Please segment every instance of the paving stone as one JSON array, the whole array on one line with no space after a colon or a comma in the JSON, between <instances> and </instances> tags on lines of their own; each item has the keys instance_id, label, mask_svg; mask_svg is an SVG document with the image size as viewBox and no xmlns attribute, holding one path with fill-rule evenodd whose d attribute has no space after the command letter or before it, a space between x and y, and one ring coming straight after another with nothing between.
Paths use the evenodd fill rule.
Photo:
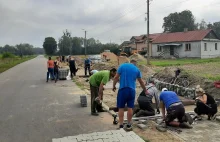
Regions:
<instances>
[{"instance_id":1,"label":"paving stone","mask_svg":"<svg viewBox=\"0 0 220 142\"><path fill-rule=\"evenodd\" d=\"M52 139L52 142L61 142L61 138L57 139Z\"/></svg>"},{"instance_id":2,"label":"paving stone","mask_svg":"<svg viewBox=\"0 0 220 142\"><path fill-rule=\"evenodd\" d=\"M141 124L147 124L147 120L139 120L138 123Z\"/></svg>"},{"instance_id":3,"label":"paving stone","mask_svg":"<svg viewBox=\"0 0 220 142\"><path fill-rule=\"evenodd\" d=\"M142 124L138 124L137 126L141 129L146 129L148 127L146 125Z\"/></svg>"}]
</instances>

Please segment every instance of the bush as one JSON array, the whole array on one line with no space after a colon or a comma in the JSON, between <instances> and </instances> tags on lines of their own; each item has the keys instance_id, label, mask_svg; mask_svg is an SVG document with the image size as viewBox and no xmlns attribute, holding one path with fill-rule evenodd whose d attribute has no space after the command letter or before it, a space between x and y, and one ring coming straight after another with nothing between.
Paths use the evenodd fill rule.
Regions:
<instances>
[{"instance_id":1,"label":"bush","mask_svg":"<svg viewBox=\"0 0 220 142\"><path fill-rule=\"evenodd\" d=\"M14 58L16 56L14 54L7 52L6 52L2 54L2 59L9 58Z\"/></svg>"}]
</instances>

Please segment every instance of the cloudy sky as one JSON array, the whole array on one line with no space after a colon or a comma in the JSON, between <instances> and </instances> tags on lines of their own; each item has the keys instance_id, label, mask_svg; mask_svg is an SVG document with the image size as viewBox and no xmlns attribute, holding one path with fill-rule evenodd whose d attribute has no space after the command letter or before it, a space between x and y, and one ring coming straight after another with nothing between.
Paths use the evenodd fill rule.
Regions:
<instances>
[{"instance_id":1,"label":"cloudy sky","mask_svg":"<svg viewBox=\"0 0 220 142\"><path fill-rule=\"evenodd\" d=\"M120 43L125 40L129 40L130 36L145 34L146 32L146 22L144 21L146 10L146 0L0 0L0 46L7 44L14 45L20 43L29 43L37 47L42 47L43 42L45 37L50 36L54 37L58 41L59 37L62 36L62 32L66 29L72 32L72 36L84 36L84 31L81 29L85 29L88 31L87 38L93 37L100 40L102 43L111 42ZM220 20L220 12L219 8L220 4L220 0L151 0L150 9L150 33L157 33L162 32L163 17L167 16L170 12L179 12L186 9L191 10L196 18L196 21L199 22L203 19L208 22L215 22Z\"/></svg>"}]
</instances>

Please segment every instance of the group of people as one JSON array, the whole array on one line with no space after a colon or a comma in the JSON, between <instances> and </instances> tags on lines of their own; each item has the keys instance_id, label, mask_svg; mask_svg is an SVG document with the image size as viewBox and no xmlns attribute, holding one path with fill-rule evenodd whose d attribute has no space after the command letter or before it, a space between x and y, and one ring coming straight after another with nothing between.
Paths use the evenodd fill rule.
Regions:
<instances>
[{"instance_id":1,"label":"group of people","mask_svg":"<svg viewBox=\"0 0 220 142\"><path fill-rule=\"evenodd\" d=\"M119 66L118 70L115 69L100 71L92 75L89 80L90 85L91 97L91 114L97 116L99 112L103 112L102 105L104 87L110 79L113 79L113 91L116 91L116 85L118 81L120 84L117 96L117 107L119 111L119 128L124 128L124 108L127 107L127 122L126 129L131 131L132 127L131 124L132 118L134 114L138 117L147 116L154 116L156 113L160 115L160 105L161 107L163 120L167 126L171 126L185 128L192 128L191 125L194 119L201 119L201 115L208 115L208 119L212 119L217 112L217 105L213 97L205 92L200 86L197 86L196 91L196 107L194 111L197 115L195 118L193 118L186 112L183 104L176 93L165 88L162 89L160 95L158 90L154 84L154 79L148 81L144 84L140 70L136 66L136 61L132 59L130 63L125 63ZM139 96L137 100L139 108L133 111L134 107L136 92L135 93L136 85L136 79L139 83L143 90ZM156 111L155 111L152 100L155 97ZM176 119L179 121L174 121Z\"/></svg>"}]
</instances>

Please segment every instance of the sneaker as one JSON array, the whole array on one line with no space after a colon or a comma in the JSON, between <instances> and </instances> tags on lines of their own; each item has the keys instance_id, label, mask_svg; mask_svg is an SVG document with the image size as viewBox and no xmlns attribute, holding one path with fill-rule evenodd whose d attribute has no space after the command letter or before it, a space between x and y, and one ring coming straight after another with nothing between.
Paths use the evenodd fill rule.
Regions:
<instances>
[{"instance_id":1,"label":"sneaker","mask_svg":"<svg viewBox=\"0 0 220 142\"><path fill-rule=\"evenodd\" d=\"M187 122L191 125L193 123L193 119L189 113L186 113L185 115Z\"/></svg>"},{"instance_id":2,"label":"sneaker","mask_svg":"<svg viewBox=\"0 0 220 142\"><path fill-rule=\"evenodd\" d=\"M92 112L91 115L96 116L100 115L96 112Z\"/></svg>"},{"instance_id":3,"label":"sneaker","mask_svg":"<svg viewBox=\"0 0 220 142\"><path fill-rule=\"evenodd\" d=\"M133 129L132 130L132 125L131 124L127 124L126 131L132 131Z\"/></svg>"},{"instance_id":4,"label":"sneaker","mask_svg":"<svg viewBox=\"0 0 220 142\"><path fill-rule=\"evenodd\" d=\"M186 128L191 129L193 127L185 122L182 123L180 123L179 127L182 128Z\"/></svg>"}]
</instances>

